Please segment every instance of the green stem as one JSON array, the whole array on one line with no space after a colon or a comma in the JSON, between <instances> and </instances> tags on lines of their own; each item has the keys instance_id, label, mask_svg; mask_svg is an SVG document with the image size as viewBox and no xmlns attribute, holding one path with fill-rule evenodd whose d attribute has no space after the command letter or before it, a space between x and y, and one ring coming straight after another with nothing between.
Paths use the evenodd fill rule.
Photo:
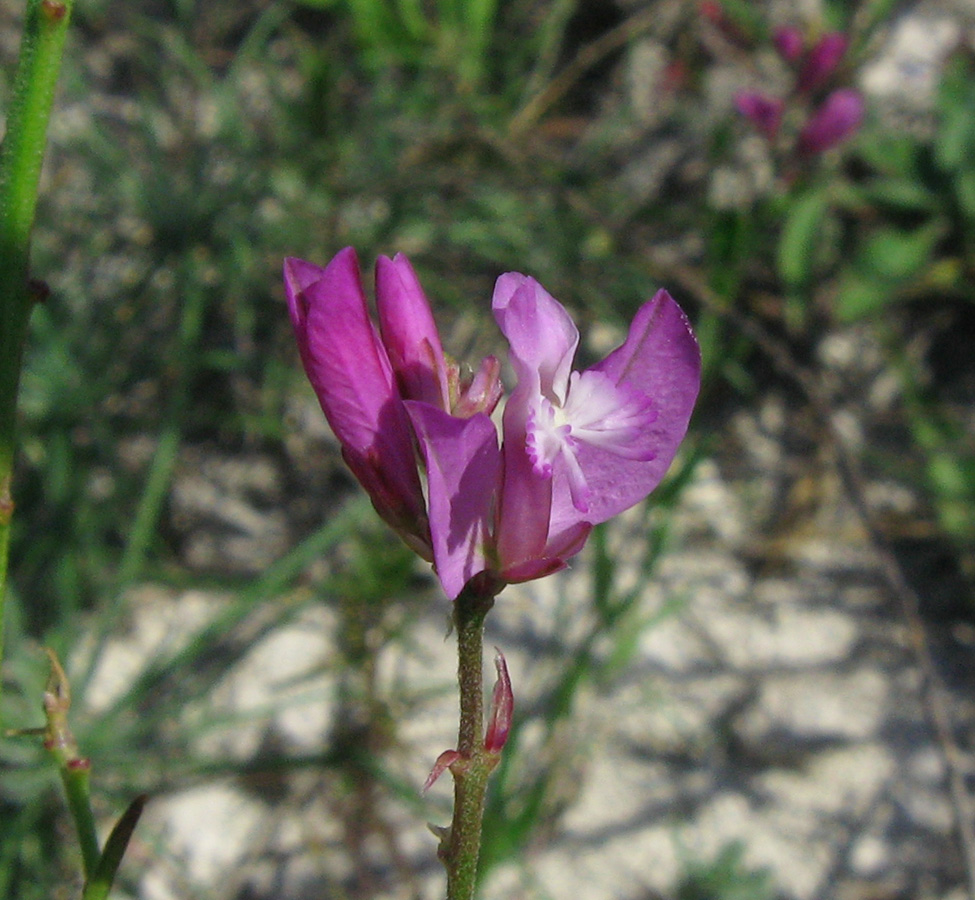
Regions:
<instances>
[{"instance_id":1,"label":"green stem","mask_svg":"<svg viewBox=\"0 0 975 900\"><path fill-rule=\"evenodd\" d=\"M90 761L80 755L78 746L68 724L68 717L71 701L70 685L56 654L47 648L51 670L44 696L44 706L47 724L44 743L56 764L66 793L69 809L77 830L83 861L85 880L89 879L97 869L100 854L94 817L90 801Z\"/></svg>"},{"instance_id":2,"label":"green stem","mask_svg":"<svg viewBox=\"0 0 975 900\"><path fill-rule=\"evenodd\" d=\"M458 642L458 678L460 690L460 724L457 750L462 758L451 767L455 785L454 811L450 831L439 853L447 871L447 900L471 900L475 893L481 837L481 830L487 779L497 760L496 756L486 753L483 744L483 630L485 617L493 605L494 593L479 594L469 586L456 600L454 608Z\"/></svg>"},{"instance_id":3,"label":"green stem","mask_svg":"<svg viewBox=\"0 0 975 900\"><path fill-rule=\"evenodd\" d=\"M4 607L10 530L13 507L11 488L15 445L16 402L24 344L32 299L28 282L30 238L33 226L48 124L73 0L29 0L19 58L6 124L6 134L0 149L0 660L2 664Z\"/></svg>"},{"instance_id":4,"label":"green stem","mask_svg":"<svg viewBox=\"0 0 975 900\"><path fill-rule=\"evenodd\" d=\"M83 868L86 881L95 873L100 857L100 852L94 818L90 800L90 766L87 760L70 760L60 759L55 753L71 816L77 830L79 843L82 854Z\"/></svg>"}]
</instances>

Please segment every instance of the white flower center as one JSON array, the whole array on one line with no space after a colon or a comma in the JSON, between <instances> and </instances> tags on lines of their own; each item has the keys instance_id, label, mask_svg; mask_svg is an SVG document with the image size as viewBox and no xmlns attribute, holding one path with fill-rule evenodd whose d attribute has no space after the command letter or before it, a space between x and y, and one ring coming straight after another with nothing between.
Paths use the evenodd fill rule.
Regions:
<instances>
[{"instance_id":1,"label":"white flower center","mask_svg":"<svg viewBox=\"0 0 975 900\"><path fill-rule=\"evenodd\" d=\"M554 465L560 454L565 463L573 505L582 512L588 511L590 490L577 455L580 444L587 444L628 459L653 459L653 453L648 449L645 434L646 427L657 418L651 399L635 389L618 386L600 371L571 372L564 397L539 395L528 415L526 425L526 447L536 473L547 478L552 476Z\"/></svg>"}]
</instances>

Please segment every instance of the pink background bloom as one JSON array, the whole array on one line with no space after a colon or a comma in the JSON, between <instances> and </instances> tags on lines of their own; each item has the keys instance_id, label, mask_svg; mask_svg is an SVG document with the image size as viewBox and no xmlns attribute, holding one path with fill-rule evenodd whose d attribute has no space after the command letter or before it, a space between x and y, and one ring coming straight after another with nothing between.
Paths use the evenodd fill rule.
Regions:
<instances>
[{"instance_id":1,"label":"pink background bloom","mask_svg":"<svg viewBox=\"0 0 975 900\"><path fill-rule=\"evenodd\" d=\"M851 88L844 88L831 93L805 125L798 139L798 151L802 154L811 155L824 152L852 136L861 126L864 114L864 102L859 92Z\"/></svg>"},{"instance_id":2,"label":"pink background bloom","mask_svg":"<svg viewBox=\"0 0 975 900\"><path fill-rule=\"evenodd\" d=\"M773 41L781 57L787 62L792 63L797 61L803 53L805 42L801 29L794 26L786 26L774 30Z\"/></svg>"},{"instance_id":3,"label":"pink background bloom","mask_svg":"<svg viewBox=\"0 0 975 900\"><path fill-rule=\"evenodd\" d=\"M848 45L848 39L842 32L832 32L824 35L808 53L798 78L797 91L811 93L824 86L840 64Z\"/></svg>"},{"instance_id":4,"label":"pink background bloom","mask_svg":"<svg viewBox=\"0 0 975 900\"><path fill-rule=\"evenodd\" d=\"M735 105L739 112L751 121L762 134L770 140L774 139L780 126L785 106L785 102L778 98L770 97L759 92L751 91L743 91L736 94L734 98Z\"/></svg>"}]
</instances>

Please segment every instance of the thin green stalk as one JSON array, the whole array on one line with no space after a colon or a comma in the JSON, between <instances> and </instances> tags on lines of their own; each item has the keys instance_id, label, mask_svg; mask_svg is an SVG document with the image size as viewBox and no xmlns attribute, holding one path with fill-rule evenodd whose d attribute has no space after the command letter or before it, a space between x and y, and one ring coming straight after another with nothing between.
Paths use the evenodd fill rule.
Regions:
<instances>
[{"instance_id":1,"label":"thin green stalk","mask_svg":"<svg viewBox=\"0 0 975 900\"><path fill-rule=\"evenodd\" d=\"M62 758L63 754L54 753L62 783L64 787L70 813L77 830L79 844L82 854L83 869L87 881L96 870L100 856L100 852L90 799L90 764L87 759L74 760Z\"/></svg>"},{"instance_id":2,"label":"thin green stalk","mask_svg":"<svg viewBox=\"0 0 975 900\"><path fill-rule=\"evenodd\" d=\"M51 754L57 766L65 791L71 816L75 824L82 854L84 872L86 881L92 876L98 865L100 854L95 823L90 801L90 761L80 755L78 746L68 724L68 716L71 700L69 683L56 655L47 649L51 665L51 672L44 695L44 703L47 725L45 732L45 746Z\"/></svg>"},{"instance_id":3,"label":"thin green stalk","mask_svg":"<svg viewBox=\"0 0 975 900\"><path fill-rule=\"evenodd\" d=\"M24 344L32 299L28 282L30 238L33 226L48 124L73 0L29 0L19 59L6 124L6 134L0 149L0 661L2 665L4 610L10 530L13 508L11 487L15 446L16 402Z\"/></svg>"},{"instance_id":4,"label":"thin green stalk","mask_svg":"<svg viewBox=\"0 0 975 900\"><path fill-rule=\"evenodd\" d=\"M455 787L453 821L439 853L447 871L447 900L471 900L475 893L481 837L481 831L487 779L498 758L484 750L483 739L483 631L485 617L493 605L494 594L480 594L468 586L456 600L454 610L458 641L458 679L460 690L460 722L457 750L461 758L451 766Z\"/></svg>"}]
</instances>

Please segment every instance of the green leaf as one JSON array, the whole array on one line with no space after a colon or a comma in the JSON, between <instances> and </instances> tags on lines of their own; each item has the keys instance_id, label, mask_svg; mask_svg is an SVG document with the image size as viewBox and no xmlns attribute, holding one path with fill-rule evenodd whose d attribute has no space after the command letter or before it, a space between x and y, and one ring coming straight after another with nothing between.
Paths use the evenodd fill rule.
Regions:
<instances>
[{"instance_id":1,"label":"green leaf","mask_svg":"<svg viewBox=\"0 0 975 900\"><path fill-rule=\"evenodd\" d=\"M917 140L909 136L891 134L887 132L873 132L866 138L858 142L857 151L862 160L872 169L890 176L909 179L916 178L916 167L918 148Z\"/></svg>"},{"instance_id":2,"label":"green leaf","mask_svg":"<svg viewBox=\"0 0 975 900\"><path fill-rule=\"evenodd\" d=\"M132 835L148 799L147 795L142 794L135 798L118 821L110 834L92 877L87 881L81 900L107 900L116 875Z\"/></svg>"},{"instance_id":3,"label":"green leaf","mask_svg":"<svg viewBox=\"0 0 975 900\"><path fill-rule=\"evenodd\" d=\"M861 191L861 195L866 202L891 207L899 211L914 212L929 212L937 208L938 198L915 178L895 177L879 178L868 184Z\"/></svg>"},{"instance_id":4,"label":"green leaf","mask_svg":"<svg viewBox=\"0 0 975 900\"><path fill-rule=\"evenodd\" d=\"M824 189L817 189L799 198L792 206L787 215L778 247L778 266L780 275L789 288L798 288L808 283L811 278L819 238L828 206Z\"/></svg>"},{"instance_id":5,"label":"green leaf","mask_svg":"<svg viewBox=\"0 0 975 900\"><path fill-rule=\"evenodd\" d=\"M755 40L764 40L768 34L768 27L766 19L750 0L720 0L720 4L727 18L747 35Z\"/></svg>"},{"instance_id":6,"label":"green leaf","mask_svg":"<svg viewBox=\"0 0 975 900\"><path fill-rule=\"evenodd\" d=\"M939 115L939 125L934 142L935 160L941 168L948 171L957 170L967 161L975 160L975 85L973 81L973 68L968 58L959 54L948 60L938 91L936 104Z\"/></svg>"},{"instance_id":7,"label":"green leaf","mask_svg":"<svg viewBox=\"0 0 975 900\"><path fill-rule=\"evenodd\" d=\"M935 220L909 232L890 227L878 229L871 237L858 255L857 263L865 273L874 275L887 282L902 282L915 276L930 263L932 254L944 231L941 221Z\"/></svg>"},{"instance_id":8,"label":"green leaf","mask_svg":"<svg viewBox=\"0 0 975 900\"><path fill-rule=\"evenodd\" d=\"M940 168L950 171L958 170L975 149L975 118L971 104L967 103L945 111L934 141L935 158Z\"/></svg>"},{"instance_id":9,"label":"green leaf","mask_svg":"<svg viewBox=\"0 0 975 900\"><path fill-rule=\"evenodd\" d=\"M889 304L899 299L895 290L888 284L879 279L872 279L851 271L841 280L834 306L837 318L844 323L850 323L874 314Z\"/></svg>"}]
</instances>

